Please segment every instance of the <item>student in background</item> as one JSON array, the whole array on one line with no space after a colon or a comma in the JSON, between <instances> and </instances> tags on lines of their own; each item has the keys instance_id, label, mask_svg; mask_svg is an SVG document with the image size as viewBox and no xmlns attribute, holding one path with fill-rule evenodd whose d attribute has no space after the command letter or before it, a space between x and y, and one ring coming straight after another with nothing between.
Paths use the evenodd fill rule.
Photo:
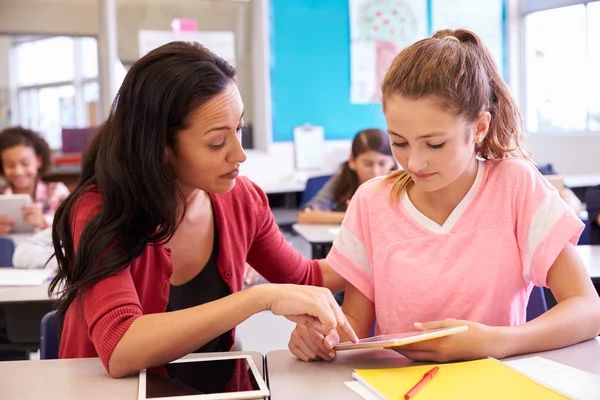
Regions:
<instances>
[{"instance_id":1,"label":"student in background","mask_svg":"<svg viewBox=\"0 0 600 400\"><path fill-rule=\"evenodd\" d=\"M54 250L52 243L52 232L51 228L47 228L25 239L16 246L13 256L13 265L15 268L30 269L43 269L41 268L57 269L57 265L56 260L53 256Z\"/></svg>"},{"instance_id":2,"label":"student in background","mask_svg":"<svg viewBox=\"0 0 600 400\"><path fill-rule=\"evenodd\" d=\"M225 61L197 43L172 42L154 50L136 62L127 73L109 116L94 138L84 157L80 184L58 209L53 227L53 243L59 270L49 289L51 293L59 288L58 318L64 320L59 351L61 359L99 356L110 376L120 377L169 362L192 352L228 351L233 347L235 327L253 314L265 310L314 327L323 332L337 326L345 327L349 336L355 336L329 289L313 286L324 286L337 292L343 287L343 280L324 263L306 260L288 244L276 225L264 192L247 178L238 176L239 168L246 158L241 142L244 108L235 79L236 70ZM241 290L246 261L269 281L288 285L267 284Z\"/></svg>"},{"instance_id":3,"label":"student in background","mask_svg":"<svg viewBox=\"0 0 600 400\"><path fill-rule=\"evenodd\" d=\"M298 215L298 223L328 223L332 224L341 223L350 200L360 185L373 178L387 174L391 171L397 169L397 165L393 158L387 134L379 129L366 129L358 133L353 140L350 159L342 164L341 170L324 185L314 198L305 205Z\"/></svg>"},{"instance_id":4,"label":"student in background","mask_svg":"<svg viewBox=\"0 0 600 400\"><path fill-rule=\"evenodd\" d=\"M487 49L474 33L464 30L444 30L405 49L395 58L383 82L383 108L394 156L403 169L384 178L371 180L360 188L352 200L338 236L326 261L347 280L343 310L359 337L368 337L376 321L376 335L467 325L468 331L452 336L409 345L394 349L410 359L440 362L483 358L489 356L498 358L565 347L595 337L600 333L600 300L575 247L584 225L536 169L525 146L519 112ZM346 338L335 331L325 336L299 325L292 335L290 350L301 359L333 358L333 345ZM533 285L549 287L557 300L557 305L534 320L526 322L526 307Z\"/></svg>"},{"instance_id":5,"label":"student in background","mask_svg":"<svg viewBox=\"0 0 600 400\"><path fill-rule=\"evenodd\" d=\"M0 175L6 179L6 185L0 188L0 194L29 194L34 202L23 209L23 221L32 224L38 229L44 229L51 226L54 214L59 205L69 194L68 188L62 183L43 182L42 178L49 170L51 166L51 151L46 141L33 131L19 127L11 127L0 132ZM0 234L9 234L14 226L14 221L3 215L0 209Z\"/></svg>"},{"instance_id":6,"label":"student in background","mask_svg":"<svg viewBox=\"0 0 600 400\"><path fill-rule=\"evenodd\" d=\"M590 244L600 244L600 185L591 188L587 191L585 199L586 204L588 213L589 224L589 234Z\"/></svg>"}]
</instances>

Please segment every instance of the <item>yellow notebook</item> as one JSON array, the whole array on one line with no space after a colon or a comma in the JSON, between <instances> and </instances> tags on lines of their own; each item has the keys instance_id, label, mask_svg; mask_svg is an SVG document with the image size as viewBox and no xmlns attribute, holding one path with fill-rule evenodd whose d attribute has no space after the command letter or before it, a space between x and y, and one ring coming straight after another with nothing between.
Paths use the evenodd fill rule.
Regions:
<instances>
[{"instance_id":1,"label":"yellow notebook","mask_svg":"<svg viewBox=\"0 0 600 400\"><path fill-rule=\"evenodd\" d=\"M440 364L438 373L416 393L413 400L444 399L474 400L515 399L535 400L570 399L568 397L544 386L496 359L490 358L480 360L446 364ZM381 398L389 400L404 399L404 395L435 365L424 365L411 367L388 369L374 369L356 370L353 377L367 387Z\"/></svg>"}]
</instances>

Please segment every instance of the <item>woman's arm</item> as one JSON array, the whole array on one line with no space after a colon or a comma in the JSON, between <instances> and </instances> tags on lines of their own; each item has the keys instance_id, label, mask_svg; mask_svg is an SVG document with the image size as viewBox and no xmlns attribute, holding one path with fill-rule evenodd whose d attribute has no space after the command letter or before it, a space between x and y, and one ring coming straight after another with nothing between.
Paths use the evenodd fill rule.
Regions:
<instances>
[{"instance_id":1,"label":"woman's arm","mask_svg":"<svg viewBox=\"0 0 600 400\"><path fill-rule=\"evenodd\" d=\"M501 352L498 356L503 357L519 354L549 350L570 345L596 337L600 332L600 299L592 284L588 273L572 244L568 244L560 254L548 272L548 285L559 304L537 318L520 326L500 328Z\"/></svg>"},{"instance_id":2,"label":"woman's arm","mask_svg":"<svg viewBox=\"0 0 600 400\"><path fill-rule=\"evenodd\" d=\"M289 285L259 285L212 302L179 311L142 315L134 320L115 346L108 363L109 374L113 377L123 377L149 367L158 366L183 356L200 347L221 334L233 328L258 311L269 310L277 315L283 315L297 323L312 326L323 333L340 326L344 326L344 333L353 338L353 332L330 292L323 288Z\"/></svg>"},{"instance_id":3,"label":"woman's arm","mask_svg":"<svg viewBox=\"0 0 600 400\"><path fill-rule=\"evenodd\" d=\"M341 224L345 216L345 212L335 211L323 211L315 209L314 210L304 209L299 212L297 219L298 223L305 224Z\"/></svg>"}]
</instances>

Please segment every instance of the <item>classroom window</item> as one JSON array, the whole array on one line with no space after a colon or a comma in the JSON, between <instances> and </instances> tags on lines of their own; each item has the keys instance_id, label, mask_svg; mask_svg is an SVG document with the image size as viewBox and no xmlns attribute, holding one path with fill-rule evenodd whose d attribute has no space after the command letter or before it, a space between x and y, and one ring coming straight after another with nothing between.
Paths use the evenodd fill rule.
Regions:
<instances>
[{"instance_id":1,"label":"classroom window","mask_svg":"<svg viewBox=\"0 0 600 400\"><path fill-rule=\"evenodd\" d=\"M41 133L47 141L52 149L62 149L62 128L86 127L98 124L98 63L97 42L95 38L87 37L66 37L62 36L34 40L22 43L16 43L12 52L16 90L18 101L16 113L18 123Z\"/></svg>"},{"instance_id":2,"label":"classroom window","mask_svg":"<svg viewBox=\"0 0 600 400\"><path fill-rule=\"evenodd\" d=\"M600 2L588 3L530 13L525 16L525 118L527 132L561 132L596 131L600 130L600 109L596 100L600 91L600 45Z\"/></svg>"}]
</instances>

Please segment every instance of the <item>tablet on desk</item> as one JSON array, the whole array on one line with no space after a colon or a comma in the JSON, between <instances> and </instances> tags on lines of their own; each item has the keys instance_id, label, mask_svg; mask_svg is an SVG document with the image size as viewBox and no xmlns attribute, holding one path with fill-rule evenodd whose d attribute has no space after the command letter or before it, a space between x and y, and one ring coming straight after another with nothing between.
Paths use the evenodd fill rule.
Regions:
<instances>
[{"instance_id":1,"label":"tablet on desk","mask_svg":"<svg viewBox=\"0 0 600 400\"><path fill-rule=\"evenodd\" d=\"M251 356L245 355L224 355L216 357L184 359L177 360L160 367L140 371L139 381L138 400L154 399L203 400L222 400L255 399L269 397L269 391Z\"/></svg>"},{"instance_id":2,"label":"tablet on desk","mask_svg":"<svg viewBox=\"0 0 600 400\"><path fill-rule=\"evenodd\" d=\"M35 230L35 226L24 222L22 218L23 214L22 209L27 205L31 204L32 201L30 196L25 194L15 194L13 195L0 195L0 215L8 217L15 221L15 225L11 233L33 233Z\"/></svg>"},{"instance_id":3,"label":"tablet on desk","mask_svg":"<svg viewBox=\"0 0 600 400\"><path fill-rule=\"evenodd\" d=\"M446 328L423 331L418 331L378 336L362 339L358 343L346 342L341 343L334 347L336 351L356 349L383 348L398 347L409 344L438 338L455 334L468 330L468 326L460 326L458 327Z\"/></svg>"}]
</instances>

